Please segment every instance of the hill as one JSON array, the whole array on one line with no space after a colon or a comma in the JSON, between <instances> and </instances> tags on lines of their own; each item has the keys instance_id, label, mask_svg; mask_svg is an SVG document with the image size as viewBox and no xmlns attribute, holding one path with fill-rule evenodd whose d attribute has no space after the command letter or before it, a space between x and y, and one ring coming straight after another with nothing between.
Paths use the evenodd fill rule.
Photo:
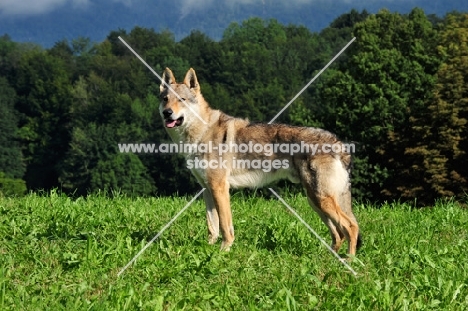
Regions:
<instances>
[{"instance_id":1,"label":"hill","mask_svg":"<svg viewBox=\"0 0 468 311\"><path fill-rule=\"evenodd\" d=\"M337 17L353 8L374 13L383 8L405 14L415 7L420 7L428 14L442 16L453 10L468 11L468 2L461 0L446 1L438 0L429 2L420 0L408 1L356 1L350 2L342 0L331 2L311 0L293 0L288 2L268 0L256 1L251 0L225 1L215 2L211 0L205 0L197 2L190 0L166 1L136 0L103 0L99 1L83 0L55 1L63 4L52 7L42 7L37 3L27 6L28 0L14 4L0 3L0 34L8 34L14 41L36 43L50 48L54 43L63 39L71 40L80 37L87 37L94 41L101 42L111 30L122 29L129 30L136 26L153 28L157 31L167 29L174 33L178 41L195 29L199 30L214 39L220 39L224 30L231 22L244 20L256 16L264 19L273 18L284 24L301 24L313 31L319 31L326 27ZM51 1L41 1L46 3Z\"/></svg>"}]
</instances>

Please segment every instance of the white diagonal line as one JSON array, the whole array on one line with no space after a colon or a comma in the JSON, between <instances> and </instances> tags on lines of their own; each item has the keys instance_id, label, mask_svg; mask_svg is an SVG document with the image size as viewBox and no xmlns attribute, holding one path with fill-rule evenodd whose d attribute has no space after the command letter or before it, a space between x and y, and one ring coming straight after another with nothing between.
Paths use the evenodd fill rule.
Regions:
<instances>
[{"instance_id":1,"label":"white diagonal line","mask_svg":"<svg viewBox=\"0 0 468 311\"><path fill-rule=\"evenodd\" d=\"M335 57L331 59L325 67L302 89L300 90L298 94L289 101L281 111L277 113L277 114L272 120L268 122L268 124L272 124L274 120L286 110L302 93L305 90L333 63L353 42L356 38L355 36Z\"/></svg>"},{"instance_id":2,"label":"white diagonal line","mask_svg":"<svg viewBox=\"0 0 468 311\"><path fill-rule=\"evenodd\" d=\"M118 278L136 259L154 242L171 224L194 202L196 198L202 194L202 192L207 188L204 188L198 192L192 199L191 201L187 203L185 207L180 210L160 231L157 235L144 246L125 267L123 267L117 275Z\"/></svg>"},{"instance_id":3,"label":"white diagonal line","mask_svg":"<svg viewBox=\"0 0 468 311\"><path fill-rule=\"evenodd\" d=\"M311 231L328 250L346 267L356 276L357 274L352 268L352 267L347 264L345 260L338 255L318 234L298 215L296 211L289 206L272 188L268 188L292 213Z\"/></svg>"},{"instance_id":4,"label":"white diagonal line","mask_svg":"<svg viewBox=\"0 0 468 311\"><path fill-rule=\"evenodd\" d=\"M186 105L188 109L198 117L205 125L207 124L205 120L198 115L178 94L172 89L170 85L165 82L160 75L153 70L151 66L148 65L142 57L141 57L119 36L120 41L141 61L155 76L157 76L164 85L181 101Z\"/></svg>"}]
</instances>

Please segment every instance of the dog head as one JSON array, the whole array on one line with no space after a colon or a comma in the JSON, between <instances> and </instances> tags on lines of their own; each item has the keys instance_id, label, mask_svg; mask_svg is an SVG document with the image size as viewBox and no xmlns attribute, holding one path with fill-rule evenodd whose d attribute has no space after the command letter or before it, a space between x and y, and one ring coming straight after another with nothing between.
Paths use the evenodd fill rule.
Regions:
<instances>
[{"instance_id":1,"label":"dog head","mask_svg":"<svg viewBox=\"0 0 468 311\"><path fill-rule=\"evenodd\" d=\"M186 74L183 83L177 83L173 74L169 68L166 68L162 76L163 81L160 86L160 93L161 103L159 109L165 126L168 130L184 128L192 122L199 121L201 112L200 103L204 102L201 97L200 88L195 72L191 67Z\"/></svg>"}]
</instances>

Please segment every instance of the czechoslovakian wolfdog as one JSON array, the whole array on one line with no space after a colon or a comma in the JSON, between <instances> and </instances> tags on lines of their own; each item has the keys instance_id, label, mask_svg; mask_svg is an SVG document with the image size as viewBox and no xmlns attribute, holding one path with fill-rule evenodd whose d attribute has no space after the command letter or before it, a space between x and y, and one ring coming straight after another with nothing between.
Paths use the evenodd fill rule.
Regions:
<instances>
[{"instance_id":1,"label":"czechoslovakian wolfdog","mask_svg":"<svg viewBox=\"0 0 468 311\"><path fill-rule=\"evenodd\" d=\"M244 119L232 117L218 110L212 109L203 97L195 72L192 68L186 73L183 83L177 83L171 70L167 67L162 75L163 82L160 87L161 104L159 109L165 127L172 140L178 144L203 145L212 147L208 152L193 151L186 154L188 166L202 187L206 188L203 194L206 205L208 232L208 240L211 245L216 242L221 230L222 238L221 250L229 250L234 240L234 230L231 211L229 189L246 187L255 188L280 179L288 179L294 183L301 183L305 189L309 203L329 229L331 236L333 249L337 252L346 238L348 242L348 255L354 255L360 244L359 226L352 211L351 198L351 187L349 177L351 162L351 153L334 148L328 152L321 152L320 146L335 146L341 144L334 134L321 129L274 124L256 124ZM318 146L318 152L299 152L293 153L281 148L282 152L253 152L252 148L245 149L250 145L267 151L267 146ZM267 168L258 164L270 164Z\"/></svg>"}]
</instances>

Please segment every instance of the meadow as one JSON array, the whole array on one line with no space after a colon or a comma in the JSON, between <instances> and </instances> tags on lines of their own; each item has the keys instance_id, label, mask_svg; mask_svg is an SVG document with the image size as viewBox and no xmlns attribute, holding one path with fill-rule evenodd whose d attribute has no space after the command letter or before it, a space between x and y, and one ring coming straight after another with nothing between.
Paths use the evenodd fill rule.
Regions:
<instances>
[{"instance_id":1,"label":"meadow","mask_svg":"<svg viewBox=\"0 0 468 311\"><path fill-rule=\"evenodd\" d=\"M112 197L100 194L74 199L52 192L44 195L32 194L19 198L0 197L0 310L315 310L468 310L468 210L465 202L441 201L428 208L416 209L407 204L390 203L377 206L355 203L355 213L360 223L364 243L351 265L358 274L354 277L278 200L247 196L242 193L233 194L232 201L236 240L230 252L219 252L219 245L208 245L203 201L198 199L121 276L116 275L191 198L187 197L159 198L132 198L117 194ZM283 198L329 243L328 231L301 195L288 195Z\"/></svg>"}]
</instances>

